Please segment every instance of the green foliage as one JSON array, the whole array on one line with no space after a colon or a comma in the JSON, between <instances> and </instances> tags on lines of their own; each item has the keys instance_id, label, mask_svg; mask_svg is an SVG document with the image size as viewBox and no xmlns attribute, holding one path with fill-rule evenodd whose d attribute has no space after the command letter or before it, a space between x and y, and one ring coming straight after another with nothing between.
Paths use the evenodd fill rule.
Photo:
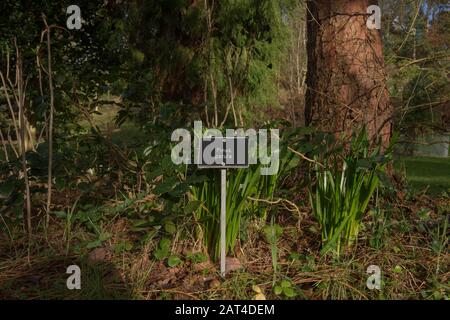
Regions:
<instances>
[{"instance_id":1,"label":"green foliage","mask_svg":"<svg viewBox=\"0 0 450 320\"><path fill-rule=\"evenodd\" d=\"M290 0L241 0L213 2L209 1L201 2L155 0L151 2L132 2L121 14L127 16L124 32L130 59L123 66L129 79L122 95L124 102L122 109L122 115L143 123L156 116L164 116L168 108L175 106L176 112L190 117L194 115L206 118L205 109L211 119L214 113L213 108L217 106L219 119L212 121L214 126L219 126L230 107L231 100L234 100L235 110L233 116L253 119L262 117L249 111L277 104L276 97L276 75L279 68L279 59L286 42L288 31L287 24L282 21L294 2Z\"/></svg>"},{"instance_id":2,"label":"green foliage","mask_svg":"<svg viewBox=\"0 0 450 320\"><path fill-rule=\"evenodd\" d=\"M15 42L16 42L23 61L24 78L28 79L26 98L26 116L30 123L36 128L38 133L44 128L49 109L50 99L47 73L42 70L48 70L46 36L41 44L41 34L45 28L42 15L45 15L48 25L53 26L50 32L55 110L54 130L56 139L60 141L82 130L79 123L83 116L95 112L94 107L98 106L105 92L121 93L119 74L123 71L119 70L124 57L123 30L118 30L119 19L114 13L115 9L104 2L80 0L77 4L80 8L83 21L81 30L68 31L65 27L67 17L66 8L74 3L65 0L54 2L45 0L26 2L5 0L0 3L0 64L5 73L9 53L10 68L14 68ZM5 131L7 127L1 120L4 111L3 104L3 91L0 95L0 127ZM36 64L37 60L42 67L40 71Z\"/></svg>"},{"instance_id":3,"label":"green foliage","mask_svg":"<svg viewBox=\"0 0 450 320\"><path fill-rule=\"evenodd\" d=\"M170 253L170 249L171 241L167 238L162 238L159 243L158 246L159 247L155 250L154 255L157 260L163 260L168 257Z\"/></svg>"},{"instance_id":4,"label":"green foliage","mask_svg":"<svg viewBox=\"0 0 450 320\"><path fill-rule=\"evenodd\" d=\"M171 267L175 267L181 264L182 262L182 261L179 257L175 256L170 256L168 259L168 266Z\"/></svg>"},{"instance_id":5,"label":"green foliage","mask_svg":"<svg viewBox=\"0 0 450 320\"><path fill-rule=\"evenodd\" d=\"M291 298L296 296L296 293L294 288L292 288L290 283L286 281L283 281L281 284L282 291L286 297Z\"/></svg>"},{"instance_id":6,"label":"green foliage","mask_svg":"<svg viewBox=\"0 0 450 320\"><path fill-rule=\"evenodd\" d=\"M315 216L321 227L323 247L321 253L332 251L337 257L343 250L357 240L361 221L365 213L370 200L379 183L378 175L382 172L386 160L380 156L380 149L376 148L373 152L369 154L369 144L365 129L352 139L350 153L341 158L333 157L325 162L323 166L315 165L315 175L316 183L315 188L310 190L310 202Z\"/></svg>"},{"instance_id":7,"label":"green foliage","mask_svg":"<svg viewBox=\"0 0 450 320\"><path fill-rule=\"evenodd\" d=\"M370 243L373 248L379 249L383 248L385 244L384 241L387 238L390 226L389 223L391 217L389 213L378 206L372 210L370 210L369 215L371 215L373 220L370 224L371 226L370 230L371 234Z\"/></svg>"},{"instance_id":8,"label":"green foliage","mask_svg":"<svg viewBox=\"0 0 450 320\"><path fill-rule=\"evenodd\" d=\"M287 298L292 298L297 297L298 293L295 287L290 280L284 279L278 284L274 286L274 293L277 295L283 295Z\"/></svg>"},{"instance_id":9,"label":"green foliage","mask_svg":"<svg viewBox=\"0 0 450 320\"><path fill-rule=\"evenodd\" d=\"M406 141L416 140L418 136L435 132L448 132L448 120L447 107L449 87L448 74L449 63L448 56L448 33L442 31L450 25L450 13L447 1L403 1L405 0L391 1L381 1L383 16L382 33L387 66L389 74L387 84L389 89L391 101L397 111L396 124ZM411 153L417 147L408 145L406 152Z\"/></svg>"},{"instance_id":10,"label":"green foliage","mask_svg":"<svg viewBox=\"0 0 450 320\"><path fill-rule=\"evenodd\" d=\"M193 263L195 264L198 263L206 262L208 259L207 255L201 252L197 252L193 253L188 253L186 257Z\"/></svg>"},{"instance_id":11,"label":"green foliage","mask_svg":"<svg viewBox=\"0 0 450 320\"><path fill-rule=\"evenodd\" d=\"M269 243L271 251L272 265L274 273L274 280L278 269L278 241L283 231L282 227L277 224L274 223L274 221L273 217L272 217L270 225L264 227L263 229L266 240Z\"/></svg>"}]
</instances>

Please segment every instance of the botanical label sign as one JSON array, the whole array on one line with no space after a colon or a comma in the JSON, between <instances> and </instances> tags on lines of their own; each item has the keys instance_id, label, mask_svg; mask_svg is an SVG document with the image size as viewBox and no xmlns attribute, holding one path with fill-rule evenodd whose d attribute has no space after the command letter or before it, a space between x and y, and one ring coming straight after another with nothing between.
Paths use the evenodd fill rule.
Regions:
<instances>
[{"instance_id":1,"label":"botanical label sign","mask_svg":"<svg viewBox=\"0 0 450 320\"><path fill-rule=\"evenodd\" d=\"M200 144L199 153L199 161L198 168L219 168L223 169L230 168L245 168L249 166L249 155L248 150L249 144L247 136L216 137L213 136L209 137L203 137Z\"/></svg>"}]
</instances>

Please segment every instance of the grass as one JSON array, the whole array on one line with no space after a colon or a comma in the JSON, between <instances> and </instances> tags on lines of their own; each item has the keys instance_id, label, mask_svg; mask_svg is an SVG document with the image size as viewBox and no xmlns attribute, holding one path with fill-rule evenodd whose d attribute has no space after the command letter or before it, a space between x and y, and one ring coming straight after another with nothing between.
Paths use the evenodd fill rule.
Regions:
<instances>
[{"instance_id":1,"label":"grass","mask_svg":"<svg viewBox=\"0 0 450 320\"><path fill-rule=\"evenodd\" d=\"M166 262L153 260L153 251L159 239L154 239L144 244L140 242L140 237L128 227L127 219L118 217L102 227L113 236L100 247L109 254L96 262L89 257L92 250L81 246L81 252L71 252L67 255L62 235L63 229L53 220L51 236L52 249L46 249L46 240L37 236L33 243L33 247L29 256L26 249L26 237L21 237L15 232L15 249L8 245L7 235L0 233L0 298L5 299L205 299L253 299L256 294L254 286L259 287L267 299L290 299L285 295L278 295L273 284L273 272L270 244L264 240L264 231L253 226L250 231L250 240L242 244L242 250L237 250L237 256L242 263L243 269L233 272L224 279L219 278L217 264L210 261L194 262L187 257L185 250L191 251L195 245L189 237L174 239L172 243L177 255L182 259L182 266L169 267ZM287 281L296 293L295 299L442 299L448 296L449 258L439 250L429 250L436 237L445 239L444 234L426 220L418 223L415 212L405 212L402 223L408 225L408 231L402 231L399 219L402 210L421 201L415 200L394 208L395 222L386 227L390 229L383 239L385 245L381 251L370 245L371 229L367 228L362 231L361 241L338 260L332 260L319 254L320 232L314 229L318 224L310 217L305 217L296 233L288 232L290 212L283 213L278 221L282 228L277 246L279 261L278 279ZM82 271L82 290L68 290L64 284L68 276L65 271L70 264L78 264ZM381 291L366 288L367 267L373 264L381 267L383 280ZM92 236L80 225L74 225L71 249L80 244L80 239ZM114 248L125 240L133 243L133 248L128 251L117 252ZM424 223L434 229L427 233L418 232L418 226ZM438 210L430 210L430 219L438 221ZM190 227L182 232L190 233Z\"/></svg>"},{"instance_id":2,"label":"grass","mask_svg":"<svg viewBox=\"0 0 450 320\"><path fill-rule=\"evenodd\" d=\"M398 170L405 170L407 180L414 188L421 189L429 187L428 191L433 194L439 193L450 189L450 158L424 157L410 157L406 158L396 159L395 166Z\"/></svg>"}]
</instances>

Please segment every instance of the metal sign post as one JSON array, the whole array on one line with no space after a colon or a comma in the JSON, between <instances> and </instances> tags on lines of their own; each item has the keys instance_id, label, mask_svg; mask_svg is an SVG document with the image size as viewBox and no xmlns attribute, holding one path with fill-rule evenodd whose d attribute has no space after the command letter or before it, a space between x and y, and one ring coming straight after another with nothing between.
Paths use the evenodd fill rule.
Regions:
<instances>
[{"instance_id":1,"label":"metal sign post","mask_svg":"<svg viewBox=\"0 0 450 320\"><path fill-rule=\"evenodd\" d=\"M245 168L249 166L248 145L248 137L233 136L231 137L204 137L200 143L199 168L220 168L221 172L221 186L220 190L221 195L220 218L220 272L222 277L224 277L226 273L226 187L226 180L227 168Z\"/></svg>"},{"instance_id":2,"label":"metal sign post","mask_svg":"<svg viewBox=\"0 0 450 320\"><path fill-rule=\"evenodd\" d=\"M221 169L221 201L220 224L220 251L221 249L220 256L220 268L221 276L225 278L226 268L226 173L226 169Z\"/></svg>"}]
</instances>

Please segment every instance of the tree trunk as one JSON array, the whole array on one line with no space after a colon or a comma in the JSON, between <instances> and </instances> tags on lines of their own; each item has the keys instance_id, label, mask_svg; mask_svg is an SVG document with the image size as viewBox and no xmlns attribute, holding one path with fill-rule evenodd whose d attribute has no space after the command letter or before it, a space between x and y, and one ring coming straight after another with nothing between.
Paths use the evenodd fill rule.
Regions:
<instances>
[{"instance_id":1,"label":"tree trunk","mask_svg":"<svg viewBox=\"0 0 450 320\"><path fill-rule=\"evenodd\" d=\"M388 146L391 134L392 110L386 85L386 76L382 51L382 43L380 31L375 29L371 30L366 25L368 17L367 8L375 2L367 0L319 0L308 1L307 42L308 59L307 82L308 90L306 98L305 118L308 125L314 125L320 129L339 135L344 134L348 137L354 129L365 125L370 139L374 143L379 136L384 147Z\"/></svg>"}]
</instances>

